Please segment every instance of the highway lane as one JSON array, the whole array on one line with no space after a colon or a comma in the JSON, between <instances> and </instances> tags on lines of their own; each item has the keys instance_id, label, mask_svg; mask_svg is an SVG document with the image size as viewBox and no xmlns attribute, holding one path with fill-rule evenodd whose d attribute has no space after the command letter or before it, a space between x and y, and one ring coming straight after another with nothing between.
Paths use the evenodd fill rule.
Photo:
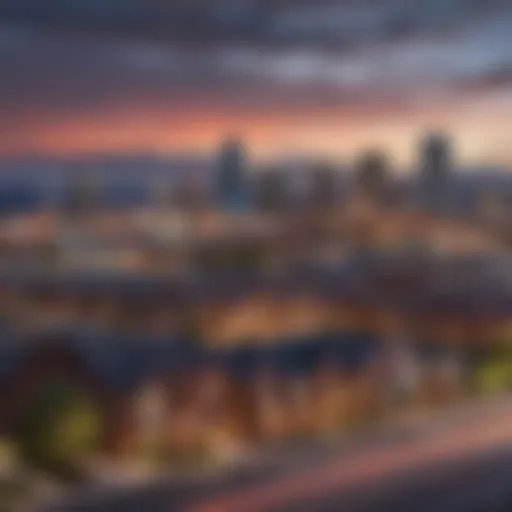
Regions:
<instances>
[{"instance_id":1,"label":"highway lane","mask_svg":"<svg viewBox=\"0 0 512 512\"><path fill-rule=\"evenodd\" d=\"M506 398L488 404L467 406L431 419L413 424L398 425L336 445L327 444L286 449L262 456L248 464L229 468L212 475L179 481L165 479L139 488L97 495L77 496L56 510L138 511L229 512L304 512L308 511L379 512L411 511L418 512L489 512L512 511L512 399Z\"/></svg>"}]
</instances>

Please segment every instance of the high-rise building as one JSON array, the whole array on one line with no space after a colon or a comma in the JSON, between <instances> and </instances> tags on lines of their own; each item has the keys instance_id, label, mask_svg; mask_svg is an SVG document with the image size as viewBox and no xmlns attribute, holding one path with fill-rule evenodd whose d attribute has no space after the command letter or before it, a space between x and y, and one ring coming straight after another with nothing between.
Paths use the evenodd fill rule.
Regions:
<instances>
[{"instance_id":1,"label":"high-rise building","mask_svg":"<svg viewBox=\"0 0 512 512\"><path fill-rule=\"evenodd\" d=\"M256 177L255 192L255 200L259 209L266 211L280 211L286 208L290 202L290 192L285 174L282 170L276 169L268 169L263 171Z\"/></svg>"},{"instance_id":2,"label":"high-rise building","mask_svg":"<svg viewBox=\"0 0 512 512\"><path fill-rule=\"evenodd\" d=\"M221 147L217 165L217 170L215 178L215 197L217 205L225 209L244 209L249 206L250 198L246 158L243 146L239 139L232 137L225 140Z\"/></svg>"},{"instance_id":3,"label":"high-rise building","mask_svg":"<svg viewBox=\"0 0 512 512\"><path fill-rule=\"evenodd\" d=\"M389 167L388 160L383 152L376 150L369 150L360 157L355 167L355 180L356 192L361 196L373 202L380 203L385 201L387 192Z\"/></svg>"},{"instance_id":4,"label":"high-rise building","mask_svg":"<svg viewBox=\"0 0 512 512\"><path fill-rule=\"evenodd\" d=\"M333 207L337 203L339 190L338 183L338 177L335 168L327 164L317 164L312 170L310 175L309 192L310 203L314 209L328 209Z\"/></svg>"},{"instance_id":5,"label":"high-rise building","mask_svg":"<svg viewBox=\"0 0 512 512\"><path fill-rule=\"evenodd\" d=\"M452 164L451 145L449 140L445 135L438 133L434 133L429 135L421 142L420 155L420 194L424 205L428 210L438 212L446 211L449 206L450 183Z\"/></svg>"}]
</instances>

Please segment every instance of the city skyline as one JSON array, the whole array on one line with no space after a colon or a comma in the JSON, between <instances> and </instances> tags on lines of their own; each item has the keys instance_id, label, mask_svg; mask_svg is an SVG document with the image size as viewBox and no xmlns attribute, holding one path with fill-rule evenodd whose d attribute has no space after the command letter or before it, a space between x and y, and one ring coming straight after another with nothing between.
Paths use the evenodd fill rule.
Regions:
<instances>
[{"instance_id":1,"label":"city skyline","mask_svg":"<svg viewBox=\"0 0 512 512\"><path fill-rule=\"evenodd\" d=\"M512 6L505 2L464 0L434 1L411 8L407 2L315 2L292 0L271 3L262 1L214 2L133 2L130 8L116 4L115 17L109 16L107 3L96 0L67 6L58 2L49 10L38 8L38 1L0 2L0 13L5 21L0 26L0 68L3 78L0 88L0 155L33 154L63 156L93 153L128 153L147 152L165 155L186 152L212 153L226 133L239 132L256 159L292 154L321 154L334 159L351 159L366 148L378 147L390 153L397 165L408 166L416 162L417 142L423 133L433 130L449 132L455 140L457 162L466 163L512 164L507 132L512 108L512 91L510 87Z\"/></svg>"}]
</instances>

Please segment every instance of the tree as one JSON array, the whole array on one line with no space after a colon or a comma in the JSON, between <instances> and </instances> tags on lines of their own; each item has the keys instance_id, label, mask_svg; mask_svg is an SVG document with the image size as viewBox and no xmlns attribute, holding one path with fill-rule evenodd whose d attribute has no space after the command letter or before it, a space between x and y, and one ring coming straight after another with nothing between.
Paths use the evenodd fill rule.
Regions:
<instances>
[{"instance_id":1,"label":"tree","mask_svg":"<svg viewBox=\"0 0 512 512\"><path fill-rule=\"evenodd\" d=\"M476 383L479 390L483 392L492 393L512 389L512 349L510 333L504 333L503 337L489 349L478 355L476 364L475 373Z\"/></svg>"},{"instance_id":2,"label":"tree","mask_svg":"<svg viewBox=\"0 0 512 512\"><path fill-rule=\"evenodd\" d=\"M65 477L72 476L79 470L81 464L98 449L101 440L102 428L101 419L96 406L84 389L72 382L65 380L56 380L47 383L36 395L22 417L19 432L20 449L23 459L29 464L35 467L53 472Z\"/></svg>"}]
</instances>

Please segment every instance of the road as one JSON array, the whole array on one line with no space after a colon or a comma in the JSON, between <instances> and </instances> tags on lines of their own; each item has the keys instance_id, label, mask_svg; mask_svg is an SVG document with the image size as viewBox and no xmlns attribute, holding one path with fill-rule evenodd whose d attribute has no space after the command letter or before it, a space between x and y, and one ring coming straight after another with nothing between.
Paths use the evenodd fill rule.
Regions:
<instances>
[{"instance_id":1,"label":"road","mask_svg":"<svg viewBox=\"0 0 512 512\"><path fill-rule=\"evenodd\" d=\"M76 512L90 510L116 512L148 511L163 512L388 512L412 511L417 512L505 512L512 509L512 398L508 397L483 404L465 406L429 419L407 424L397 424L343 443L291 448L263 456L256 460L212 474L180 481L166 479L128 490L97 493L89 492L78 494L59 507L53 507L52 512L72 510Z\"/></svg>"}]
</instances>

